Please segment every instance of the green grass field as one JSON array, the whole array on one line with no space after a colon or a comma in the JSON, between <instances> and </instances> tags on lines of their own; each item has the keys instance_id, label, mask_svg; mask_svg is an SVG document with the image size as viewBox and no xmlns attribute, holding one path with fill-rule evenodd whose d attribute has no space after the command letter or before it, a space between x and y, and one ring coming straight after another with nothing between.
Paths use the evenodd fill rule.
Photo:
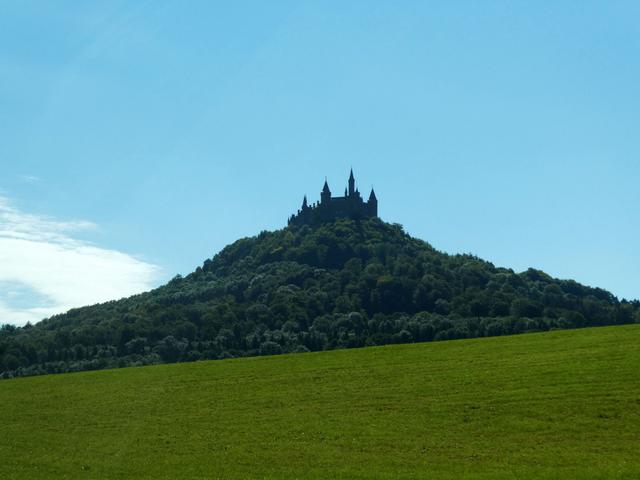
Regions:
<instances>
[{"instance_id":1,"label":"green grass field","mask_svg":"<svg viewBox=\"0 0 640 480\"><path fill-rule=\"evenodd\" d=\"M17 379L0 382L0 479L106 478L110 479L259 478L298 479L368 478L493 479L640 479L640 325L633 325L504 337L148 367Z\"/></svg>"}]
</instances>

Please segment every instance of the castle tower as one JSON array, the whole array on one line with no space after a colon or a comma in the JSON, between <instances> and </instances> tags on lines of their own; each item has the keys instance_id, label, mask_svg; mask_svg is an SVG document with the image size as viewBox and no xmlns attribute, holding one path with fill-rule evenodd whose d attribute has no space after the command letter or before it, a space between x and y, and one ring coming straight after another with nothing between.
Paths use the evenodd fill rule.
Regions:
<instances>
[{"instance_id":1,"label":"castle tower","mask_svg":"<svg viewBox=\"0 0 640 480\"><path fill-rule=\"evenodd\" d=\"M308 208L307 196L305 194L304 196L302 206L302 210L304 210Z\"/></svg>"},{"instance_id":2,"label":"castle tower","mask_svg":"<svg viewBox=\"0 0 640 480\"><path fill-rule=\"evenodd\" d=\"M376 196L373 187L372 187L370 195L368 200L367 203L370 215L377 217L378 205L377 197Z\"/></svg>"},{"instance_id":3,"label":"castle tower","mask_svg":"<svg viewBox=\"0 0 640 480\"><path fill-rule=\"evenodd\" d=\"M326 204L330 203L331 199L331 192L328 185L327 179L325 177L325 181L323 189L321 193L321 203Z\"/></svg>"},{"instance_id":4,"label":"castle tower","mask_svg":"<svg viewBox=\"0 0 640 480\"><path fill-rule=\"evenodd\" d=\"M348 196L350 197L354 195L355 191L355 181L353 173L353 171L351 168L350 175L348 181Z\"/></svg>"}]
</instances>

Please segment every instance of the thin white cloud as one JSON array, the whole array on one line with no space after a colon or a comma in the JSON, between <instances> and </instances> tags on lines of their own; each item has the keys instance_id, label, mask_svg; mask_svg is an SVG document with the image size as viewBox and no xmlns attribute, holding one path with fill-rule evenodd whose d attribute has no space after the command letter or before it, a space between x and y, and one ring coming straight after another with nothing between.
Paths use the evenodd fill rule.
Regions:
<instances>
[{"instance_id":1,"label":"thin white cloud","mask_svg":"<svg viewBox=\"0 0 640 480\"><path fill-rule=\"evenodd\" d=\"M41 179L38 177L30 175L22 175L21 174L20 179L26 183L31 184L36 184L41 182Z\"/></svg>"},{"instance_id":2,"label":"thin white cloud","mask_svg":"<svg viewBox=\"0 0 640 480\"><path fill-rule=\"evenodd\" d=\"M77 307L124 297L150 289L154 286L160 275L160 268L118 251L101 248L73 237L74 232L96 229L95 223L83 221L60 221L42 216L25 213L14 207L7 198L0 197L0 280L3 289L13 284L34 293L33 304L26 308L22 305L12 307L11 292L0 292L0 324L7 323L22 325L29 321L34 323L46 317Z\"/></svg>"}]
</instances>

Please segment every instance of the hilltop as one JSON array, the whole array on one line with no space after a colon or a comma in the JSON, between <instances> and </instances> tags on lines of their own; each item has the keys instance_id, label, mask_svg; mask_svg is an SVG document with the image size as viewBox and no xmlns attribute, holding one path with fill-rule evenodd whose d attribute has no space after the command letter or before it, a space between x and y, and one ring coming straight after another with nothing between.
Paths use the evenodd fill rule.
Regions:
<instances>
[{"instance_id":1,"label":"hilltop","mask_svg":"<svg viewBox=\"0 0 640 480\"><path fill-rule=\"evenodd\" d=\"M117 301L76 309L23 328L4 326L0 331L0 371L4 377L162 363L321 350L489 336L570 328L640 322L640 303L621 301L605 290L587 287L572 280L559 280L533 268L519 274L470 255L448 255L405 233L401 226L386 223L375 217L361 220L341 219L315 226L297 225L235 241L184 278L179 276L156 290Z\"/></svg>"},{"instance_id":2,"label":"hilltop","mask_svg":"<svg viewBox=\"0 0 640 480\"><path fill-rule=\"evenodd\" d=\"M517 479L610 480L637 479L640 472L639 435L640 325L634 325L501 337L171 365L15 379L2 382L0 392L2 434L0 479L96 478L125 479L133 478L316 479L337 478L495 480Z\"/></svg>"}]
</instances>

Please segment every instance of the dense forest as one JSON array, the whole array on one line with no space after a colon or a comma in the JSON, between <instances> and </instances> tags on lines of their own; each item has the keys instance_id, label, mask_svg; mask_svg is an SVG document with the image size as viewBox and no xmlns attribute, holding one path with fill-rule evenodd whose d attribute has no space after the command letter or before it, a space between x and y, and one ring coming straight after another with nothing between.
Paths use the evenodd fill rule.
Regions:
<instances>
[{"instance_id":1,"label":"dense forest","mask_svg":"<svg viewBox=\"0 0 640 480\"><path fill-rule=\"evenodd\" d=\"M572 280L558 280L534 268L521 273L495 266L472 255L448 255L405 233L401 226L375 220L341 220L315 227L291 227L236 241L186 277L177 276L161 288L121 300L80 308L21 328L5 325L0 328L0 378L29 375L165 363L308 351L513 334L538 331L640 322L640 302L620 300L603 289L586 287Z\"/></svg>"}]
</instances>

